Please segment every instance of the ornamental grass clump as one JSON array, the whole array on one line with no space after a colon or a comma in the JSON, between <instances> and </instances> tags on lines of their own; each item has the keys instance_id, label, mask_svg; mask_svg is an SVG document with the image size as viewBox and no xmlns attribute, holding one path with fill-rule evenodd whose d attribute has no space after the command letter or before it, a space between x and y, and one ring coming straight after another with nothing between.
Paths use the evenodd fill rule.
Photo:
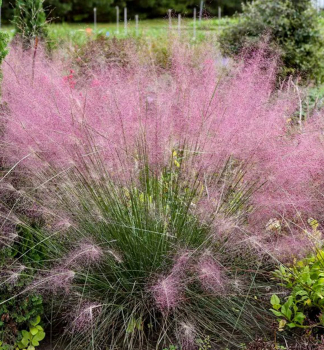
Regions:
<instances>
[{"instance_id":1,"label":"ornamental grass clump","mask_svg":"<svg viewBox=\"0 0 324 350\"><path fill-rule=\"evenodd\" d=\"M9 108L1 115L5 128L3 146L7 164L30 178L31 184L21 192L17 202L26 197L41 211L44 225L38 228L32 227L20 216L20 225L29 229L38 238L32 248L44 252L37 272L24 292L39 292L47 305L53 305L53 319L65 324L66 349L144 349L165 348L175 343L182 349L197 349L199 343L209 342L214 346L238 347L240 343L254 340L257 335L268 336L271 319L269 305L262 302L263 296L272 286L268 272L275 264L275 247L288 237L298 242L306 237L294 235L302 219L319 208L323 163L320 132L314 126L320 124L320 118L304 122L297 129L290 120L299 104L290 85L276 90L277 56L270 57L264 45L245 61L227 70L219 66L212 50L197 53L198 57L188 48L176 42L173 47L169 70L161 70L134 57L127 65L95 69L80 77L68 64L49 60L41 53L34 59L29 53L12 49L8 58L9 65L4 65L3 98ZM4 214L7 222L11 222L15 205ZM279 224L265 226L272 219ZM317 145L318 152L310 151Z\"/></svg>"}]
</instances>

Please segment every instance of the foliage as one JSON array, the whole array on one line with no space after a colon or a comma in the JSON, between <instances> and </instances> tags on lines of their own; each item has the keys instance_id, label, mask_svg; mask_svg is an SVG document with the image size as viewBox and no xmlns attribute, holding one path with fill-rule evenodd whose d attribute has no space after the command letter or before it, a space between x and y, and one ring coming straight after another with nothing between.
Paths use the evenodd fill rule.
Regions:
<instances>
[{"instance_id":1,"label":"foliage","mask_svg":"<svg viewBox=\"0 0 324 350\"><path fill-rule=\"evenodd\" d=\"M44 0L16 0L14 22L17 35L22 38L25 45L30 46L33 40L38 39L43 39L46 35L46 18L45 13L43 7Z\"/></svg>"},{"instance_id":2,"label":"foliage","mask_svg":"<svg viewBox=\"0 0 324 350\"><path fill-rule=\"evenodd\" d=\"M16 341L14 345L11 345L0 341L0 350L35 350L35 348L39 346L41 341L45 338L45 333L43 329L39 324L41 320L40 316L37 316L29 321L29 330L22 330L19 334L18 340Z\"/></svg>"},{"instance_id":3,"label":"foliage","mask_svg":"<svg viewBox=\"0 0 324 350\"><path fill-rule=\"evenodd\" d=\"M2 225L2 231L7 239L1 239L0 260L1 273L0 278L1 283L0 326L0 333L3 341L11 344L16 339L18 332L29 324L34 318L43 313L43 299L41 295L32 290L26 291L27 286L30 284L41 265L40 261L45 259L46 253L41 245L39 232L42 221L28 205L26 200L23 201L19 200L20 195L12 191L13 186L6 188L1 188L0 212L0 216L4 219ZM10 209L15 206L17 216L19 214L24 221L14 224L9 224L6 219L5 208Z\"/></svg>"},{"instance_id":4,"label":"foliage","mask_svg":"<svg viewBox=\"0 0 324 350\"><path fill-rule=\"evenodd\" d=\"M7 34L2 31L0 31L0 65L8 53L7 45L9 40L9 38L8 34ZM2 5L2 0L0 0L0 8Z\"/></svg>"},{"instance_id":5,"label":"foliage","mask_svg":"<svg viewBox=\"0 0 324 350\"><path fill-rule=\"evenodd\" d=\"M279 318L279 330L283 330L287 326L290 328L300 327L298 328L311 328L319 326L323 326L324 322L323 316L324 308L324 267L323 263L324 255L324 250L319 250L316 255L304 259L297 262L290 268L282 266L274 273L275 278L281 280L281 285L290 290L290 294L286 302L282 303L276 294L271 297L272 311Z\"/></svg>"},{"instance_id":6,"label":"foliage","mask_svg":"<svg viewBox=\"0 0 324 350\"><path fill-rule=\"evenodd\" d=\"M40 342L45 338L45 333L43 329L39 324L41 320L41 319L38 315L37 317L29 322L30 324L29 331L25 330L24 329L21 333L22 337L21 338L17 345L18 345L19 350L20 349L26 350L28 347L28 350L35 350L35 347L38 347Z\"/></svg>"},{"instance_id":7,"label":"foliage","mask_svg":"<svg viewBox=\"0 0 324 350\"><path fill-rule=\"evenodd\" d=\"M283 66L282 75L301 74L303 78L307 80L311 78L321 80L323 73L321 59L323 48L323 40L319 31L319 22L318 15L311 0L293 1L295 0L282 0L276 1L256 0L249 4L243 6L243 14L239 16L240 21L235 25L223 31L220 37L220 46L224 54L229 55L238 55L244 47L255 47L256 42L258 42L262 36L266 35L271 45L271 50L278 48L282 58Z\"/></svg>"},{"instance_id":8,"label":"foliage","mask_svg":"<svg viewBox=\"0 0 324 350\"><path fill-rule=\"evenodd\" d=\"M169 8L174 10L174 12L181 12L191 17L192 10L195 5L199 9L199 2L189 1L159 0L149 0L134 2L135 1L91 0L76 0L72 1L66 0L61 1L57 0L44 0L44 8L48 16L54 21L61 22L65 21L70 22L93 21L93 8L98 7L98 20L102 22L115 21L115 6L119 6L122 12L122 7L127 6L129 10L129 15L132 19L135 14L139 14L141 18L150 18L165 17ZM203 16L217 16L218 12L218 5L222 8L223 15L231 15L238 11L241 11L241 0L216 0L211 3L205 2ZM15 6L16 0L9 2L6 1L3 5L2 12L4 22L8 22L12 19L13 13L12 6Z\"/></svg>"},{"instance_id":9,"label":"foliage","mask_svg":"<svg viewBox=\"0 0 324 350\"><path fill-rule=\"evenodd\" d=\"M20 227L19 234L19 239L12 245L1 249L0 259L1 257L1 296L2 302L0 305L0 331L3 340L8 342L16 338L17 332L30 323L34 318L43 313L43 297L32 289L28 292L22 293L31 282L35 273L35 268L39 267L39 261L45 258L44 252L39 244L37 239L36 230L29 229ZM12 298L13 295L18 295L14 298ZM19 264L16 263L18 258Z\"/></svg>"},{"instance_id":10,"label":"foliage","mask_svg":"<svg viewBox=\"0 0 324 350\"><path fill-rule=\"evenodd\" d=\"M98 18L100 21L115 20L115 5L119 6L121 10L124 6L128 7L130 17L134 17L135 14L140 14L141 18L155 18L168 15L167 14L168 9L172 9L176 13L189 14L191 15L193 7L199 7L199 3L192 0L188 1L162 0L147 0L135 2L131 1L111 0L90 0L92 1L78 0L73 2L53 0L45 0L45 7L48 9L53 9L52 13L54 18L59 16L59 20L76 21L87 21L92 20L92 10L94 7L98 7ZM241 10L241 0L218 0L210 4L206 1L202 15L217 16L218 12L218 6L222 7L223 13L225 15L230 15L237 11Z\"/></svg>"},{"instance_id":11,"label":"foliage","mask_svg":"<svg viewBox=\"0 0 324 350\"><path fill-rule=\"evenodd\" d=\"M4 33L5 32L0 32L0 65L8 53L7 44L9 39L8 34Z\"/></svg>"}]
</instances>

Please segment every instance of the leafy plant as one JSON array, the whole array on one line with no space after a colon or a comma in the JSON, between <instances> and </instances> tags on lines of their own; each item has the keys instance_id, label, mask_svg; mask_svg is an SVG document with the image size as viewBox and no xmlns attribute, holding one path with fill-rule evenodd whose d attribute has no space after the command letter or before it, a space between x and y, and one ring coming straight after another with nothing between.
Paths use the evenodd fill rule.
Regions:
<instances>
[{"instance_id":1,"label":"leafy plant","mask_svg":"<svg viewBox=\"0 0 324 350\"><path fill-rule=\"evenodd\" d=\"M0 332L3 341L8 342L16 338L17 332L28 325L39 315L43 315L43 297L34 290L29 290L28 292L22 293L32 281L36 272L47 255L40 243L39 232L39 227L33 225L29 226L22 223L16 226L17 236L16 240L11 244L1 248L0 253L1 279L1 298L2 302L0 305ZM11 297L17 295L15 298Z\"/></svg>"},{"instance_id":2,"label":"leafy plant","mask_svg":"<svg viewBox=\"0 0 324 350\"><path fill-rule=\"evenodd\" d=\"M24 329L21 333L21 338L17 345L19 349L28 350L34 350L36 349L34 348L39 346L41 341L45 338L45 333L43 329L39 324L41 320L40 316L37 316L36 318L30 321L30 326L28 331Z\"/></svg>"},{"instance_id":3,"label":"leafy plant","mask_svg":"<svg viewBox=\"0 0 324 350\"><path fill-rule=\"evenodd\" d=\"M298 307L295 302L294 298L291 295L285 303L281 305L281 302L277 295L272 295L271 300L272 307L271 311L278 317L283 317L279 321L279 331L282 331L286 325L291 328L299 327L303 324L306 317L303 312L298 311Z\"/></svg>"},{"instance_id":4,"label":"leafy plant","mask_svg":"<svg viewBox=\"0 0 324 350\"><path fill-rule=\"evenodd\" d=\"M324 324L323 314L324 310L324 250L319 250L317 254L297 262L290 268L285 267L281 265L279 269L275 271L274 276L281 281L281 285L292 291L284 304L276 294L271 297L272 311L279 318L279 330L283 330L286 325L291 328L299 327L300 328L312 328ZM304 323L310 319L309 311L311 311L316 316L306 324Z\"/></svg>"},{"instance_id":5,"label":"leafy plant","mask_svg":"<svg viewBox=\"0 0 324 350\"><path fill-rule=\"evenodd\" d=\"M318 16L314 8L311 0L303 0L299 1L291 0L256 0L243 6L243 14L239 15L239 22L223 31L220 37L220 46L224 54L232 56L240 53L244 47L256 47L257 42L266 34L269 38L269 52L279 48L283 64L283 68L281 74L285 75L294 74L301 74L304 79L314 78L320 80L323 78L323 67L321 61L323 46L323 40L320 34L319 27Z\"/></svg>"},{"instance_id":6,"label":"leafy plant","mask_svg":"<svg viewBox=\"0 0 324 350\"><path fill-rule=\"evenodd\" d=\"M40 315L35 318L30 320L29 325L29 330L22 330L17 340L14 345L7 344L1 341L0 344L0 350L35 350L35 348L39 346L41 341L45 338L45 333L43 329L39 324L41 320Z\"/></svg>"}]
</instances>

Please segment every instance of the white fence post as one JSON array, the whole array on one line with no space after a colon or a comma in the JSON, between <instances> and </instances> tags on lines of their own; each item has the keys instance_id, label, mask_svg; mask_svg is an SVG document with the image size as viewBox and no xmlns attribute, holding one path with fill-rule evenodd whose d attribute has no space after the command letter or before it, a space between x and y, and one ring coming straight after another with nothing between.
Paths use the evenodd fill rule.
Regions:
<instances>
[{"instance_id":1,"label":"white fence post","mask_svg":"<svg viewBox=\"0 0 324 350\"><path fill-rule=\"evenodd\" d=\"M135 15L136 30L136 36L138 36L139 32L138 31L139 27L138 29L139 25L139 15Z\"/></svg>"},{"instance_id":2,"label":"white fence post","mask_svg":"<svg viewBox=\"0 0 324 350\"><path fill-rule=\"evenodd\" d=\"M97 8L95 8L93 9L94 13L94 29L96 32L97 26Z\"/></svg>"},{"instance_id":3,"label":"white fence post","mask_svg":"<svg viewBox=\"0 0 324 350\"><path fill-rule=\"evenodd\" d=\"M117 30L116 33L119 34L119 8L120 7L116 6L116 26Z\"/></svg>"},{"instance_id":4,"label":"white fence post","mask_svg":"<svg viewBox=\"0 0 324 350\"><path fill-rule=\"evenodd\" d=\"M202 1L201 0L200 5L199 20L200 23L202 19L203 7L204 2Z\"/></svg>"},{"instance_id":5,"label":"white fence post","mask_svg":"<svg viewBox=\"0 0 324 350\"><path fill-rule=\"evenodd\" d=\"M127 24L128 26L127 17L127 7L125 7L124 10L124 34L127 35L127 29L128 31Z\"/></svg>"},{"instance_id":6,"label":"white fence post","mask_svg":"<svg viewBox=\"0 0 324 350\"><path fill-rule=\"evenodd\" d=\"M196 23L197 11L195 6L193 16L193 38L195 41L196 37Z\"/></svg>"},{"instance_id":7,"label":"white fence post","mask_svg":"<svg viewBox=\"0 0 324 350\"><path fill-rule=\"evenodd\" d=\"M178 14L178 35L181 36L181 14Z\"/></svg>"}]
</instances>

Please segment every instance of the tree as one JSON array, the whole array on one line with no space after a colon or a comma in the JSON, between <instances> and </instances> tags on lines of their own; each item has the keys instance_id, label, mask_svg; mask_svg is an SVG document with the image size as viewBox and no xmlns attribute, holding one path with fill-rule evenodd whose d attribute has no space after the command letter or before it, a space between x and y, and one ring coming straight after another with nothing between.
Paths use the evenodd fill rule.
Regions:
<instances>
[{"instance_id":1,"label":"tree","mask_svg":"<svg viewBox=\"0 0 324 350\"><path fill-rule=\"evenodd\" d=\"M239 17L238 23L224 31L219 38L221 49L224 55L235 56L239 54L244 47L252 47L266 34L269 38L269 45L270 49L279 49L283 65L282 74L300 74L305 78L311 78L322 79L323 71L321 60L323 49L323 40L319 30L319 17L312 4L312 0L257 0L243 6L243 12Z\"/></svg>"}]
</instances>

